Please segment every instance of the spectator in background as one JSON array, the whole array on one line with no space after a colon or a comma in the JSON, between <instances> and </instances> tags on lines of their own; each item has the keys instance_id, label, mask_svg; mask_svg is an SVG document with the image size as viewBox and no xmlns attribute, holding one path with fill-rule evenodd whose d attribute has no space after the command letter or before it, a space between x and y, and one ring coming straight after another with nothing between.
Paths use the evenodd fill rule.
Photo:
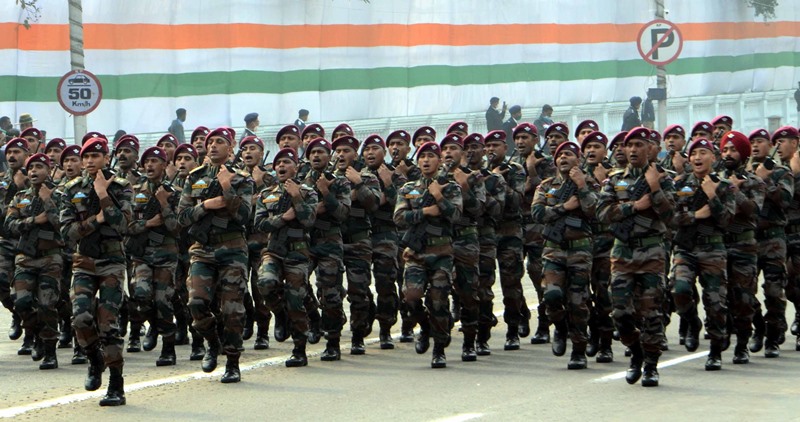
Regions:
<instances>
[{"instance_id":1,"label":"spectator in background","mask_svg":"<svg viewBox=\"0 0 800 422\"><path fill-rule=\"evenodd\" d=\"M301 134L306 125L309 115L309 111L305 109L300 109L298 113L298 119L295 120L294 124L299 130Z\"/></svg>"},{"instance_id":2,"label":"spectator in background","mask_svg":"<svg viewBox=\"0 0 800 422\"><path fill-rule=\"evenodd\" d=\"M124 130L120 129L115 134L112 143L112 145L116 145L118 140L123 136L127 134L128 133Z\"/></svg>"},{"instance_id":3,"label":"spectator in background","mask_svg":"<svg viewBox=\"0 0 800 422\"><path fill-rule=\"evenodd\" d=\"M551 117L553 112L553 108L549 104L545 104L542 108L542 111L539 117L534 121L534 125L536 126L539 136L543 138L544 134L548 127L554 123Z\"/></svg>"},{"instance_id":4,"label":"spectator in background","mask_svg":"<svg viewBox=\"0 0 800 422\"><path fill-rule=\"evenodd\" d=\"M170 134L174 135L177 140L179 145L185 143L185 139L183 123L186 119L186 111L183 107L176 110L176 116L177 118L173 121L168 130Z\"/></svg>"},{"instance_id":5,"label":"spectator in background","mask_svg":"<svg viewBox=\"0 0 800 422\"><path fill-rule=\"evenodd\" d=\"M521 106L515 105L509 109L510 117L507 121L503 122L502 129L506 134L506 142L508 146L507 154L510 156L514 154L516 147L512 134L514 128L518 125L520 120L522 117Z\"/></svg>"},{"instance_id":6,"label":"spectator in background","mask_svg":"<svg viewBox=\"0 0 800 422\"><path fill-rule=\"evenodd\" d=\"M9 116L3 116L1 117L0 118L0 130L2 130L6 135L12 128L13 130L13 125Z\"/></svg>"},{"instance_id":7,"label":"spectator in background","mask_svg":"<svg viewBox=\"0 0 800 422\"><path fill-rule=\"evenodd\" d=\"M498 97L492 97L490 100L490 106L486 112L486 117L487 133L493 130L503 130L503 121L507 108L506 102L503 102L502 111L497 110L500 100Z\"/></svg>"},{"instance_id":8,"label":"spectator in background","mask_svg":"<svg viewBox=\"0 0 800 422\"><path fill-rule=\"evenodd\" d=\"M625 113L623 117L623 122L621 127L621 131L628 131L633 128L641 126L641 121L639 115L639 109L641 105L642 101L641 97L635 96L630 98L630 106Z\"/></svg>"},{"instance_id":9,"label":"spectator in background","mask_svg":"<svg viewBox=\"0 0 800 422\"><path fill-rule=\"evenodd\" d=\"M652 98L651 100L648 95L645 100L641 115L642 126L643 126L649 129L654 129L656 116L655 115Z\"/></svg>"},{"instance_id":10,"label":"spectator in background","mask_svg":"<svg viewBox=\"0 0 800 422\"><path fill-rule=\"evenodd\" d=\"M19 120L19 131L21 132L25 130L26 129L33 127L33 124L36 120L28 113L24 113L20 115Z\"/></svg>"},{"instance_id":11,"label":"spectator in background","mask_svg":"<svg viewBox=\"0 0 800 422\"><path fill-rule=\"evenodd\" d=\"M257 128L260 124L259 117L258 113L253 112L247 114L244 118L246 125L244 132L241 137L240 141L246 137L251 136L257 136L256 133Z\"/></svg>"}]
</instances>

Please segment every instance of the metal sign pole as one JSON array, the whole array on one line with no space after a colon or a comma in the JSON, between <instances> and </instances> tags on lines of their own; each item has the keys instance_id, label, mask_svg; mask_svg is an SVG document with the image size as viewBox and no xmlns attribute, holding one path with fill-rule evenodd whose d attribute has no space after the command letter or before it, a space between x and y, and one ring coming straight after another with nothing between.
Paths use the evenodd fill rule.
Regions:
<instances>
[{"instance_id":1,"label":"metal sign pole","mask_svg":"<svg viewBox=\"0 0 800 422\"><path fill-rule=\"evenodd\" d=\"M655 126L655 129L660 131L667 126L667 97L665 94L663 99L658 100L657 122ZM667 76L665 65L660 65L656 67L657 88L663 89L666 94L667 83L666 85ZM656 7L657 5L656 16L659 19L665 19L665 0L656 0Z\"/></svg>"},{"instance_id":2,"label":"metal sign pole","mask_svg":"<svg viewBox=\"0 0 800 422\"><path fill-rule=\"evenodd\" d=\"M71 68L74 70L81 70L85 69L84 62L84 49L83 36L82 13L82 0L69 0L69 14L70 54ZM80 141L87 132L87 122L86 115L73 115L74 143L79 145Z\"/></svg>"}]
</instances>

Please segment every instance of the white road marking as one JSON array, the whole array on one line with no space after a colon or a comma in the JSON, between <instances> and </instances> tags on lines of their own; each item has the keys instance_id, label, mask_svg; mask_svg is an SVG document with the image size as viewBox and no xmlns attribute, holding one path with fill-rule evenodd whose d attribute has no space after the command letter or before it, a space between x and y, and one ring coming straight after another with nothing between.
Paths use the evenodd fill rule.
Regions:
<instances>
[{"instance_id":1,"label":"white road marking","mask_svg":"<svg viewBox=\"0 0 800 422\"><path fill-rule=\"evenodd\" d=\"M672 366L688 361L696 359L707 356L709 352L698 352L693 354L683 356L659 363L658 366L659 369L668 367ZM626 373L625 371L621 372L615 373L608 375L592 380L592 382L600 383L615 380L621 379L625 377Z\"/></svg>"},{"instance_id":2,"label":"white road marking","mask_svg":"<svg viewBox=\"0 0 800 422\"><path fill-rule=\"evenodd\" d=\"M431 422L462 422L480 418L485 415L478 413L463 413L465 414L460 414L444 418L436 419Z\"/></svg>"}]
</instances>

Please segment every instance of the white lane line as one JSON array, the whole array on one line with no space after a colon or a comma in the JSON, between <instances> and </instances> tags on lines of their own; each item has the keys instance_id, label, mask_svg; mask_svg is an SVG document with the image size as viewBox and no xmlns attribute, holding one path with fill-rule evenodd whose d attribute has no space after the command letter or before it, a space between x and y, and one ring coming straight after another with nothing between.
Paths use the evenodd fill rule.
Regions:
<instances>
[{"instance_id":1,"label":"white lane line","mask_svg":"<svg viewBox=\"0 0 800 422\"><path fill-rule=\"evenodd\" d=\"M29 404L2 409L0 409L0 418L9 418L33 411L103 397L106 391L99 391L72 394L51 399L44 400ZM125 386L125 392L128 393L148 388L203 379L220 377L224 372L224 366L220 365L220 368L211 373L197 372L178 375L170 377L129 384ZM260 360L240 365L240 371L244 372L264 367L282 364L291 356L285 355ZM379 337L365 339L365 345L379 343ZM309 358L319 356L323 350L306 353ZM501 317L504 312L496 312L495 316ZM536 307L531 307L532 311ZM220 354L220 359L224 358Z\"/></svg>"},{"instance_id":2,"label":"white lane line","mask_svg":"<svg viewBox=\"0 0 800 422\"><path fill-rule=\"evenodd\" d=\"M432 422L463 422L471 420L480 418L485 415L479 413L465 413L463 414L459 414L448 417L433 420Z\"/></svg>"},{"instance_id":3,"label":"white lane line","mask_svg":"<svg viewBox=\"0 0 800 422\"><path fill-rule=\"evenodd\" d=\"M708 356L708 352L698 352L693 354L683 356L659 363L658 368L660 369L672 366L688 361ZM626 373L625 371L621 372L615 373L608 375L592 380L592 382L600 383L615 380L621 379L625 377Z\"/></svg>"}]
</instances>

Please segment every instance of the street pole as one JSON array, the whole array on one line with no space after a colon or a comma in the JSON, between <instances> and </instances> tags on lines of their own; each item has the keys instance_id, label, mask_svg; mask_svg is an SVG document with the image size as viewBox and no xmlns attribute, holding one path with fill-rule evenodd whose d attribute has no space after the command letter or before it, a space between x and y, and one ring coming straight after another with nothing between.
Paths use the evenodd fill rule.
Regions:
<instances>
[{"instance_id":1,"label":"street pole","mask_svg":"<svg viewBox=\"0 0 800 422\"><path fill-rule=\"evenodd\" d=\"M655 125L655 129L659 131L666 127L667 113L667 105L666 94L664 99L658 100L658 109L657 122ZM666 70L665 66L661 65L656 68L657 88L662 89L666 92L667 83L666 78ZM665 19L665 0L656 0L656 18Z\"/></svg>"},{"instance_id":2,"label":"street pole","mask_svg":"<svg viewBox=\"0 0 800 422\"><path fill-rule=\"evenodd\" d=\"M68 0L69 8L69 26L70 48L70 61L72 70L84 70L84 52L82 14L82 0ZM74 140L75 144L79 144L80 141L87 132L87 124L86 115L80 116L73 116Z\"/></svg>"}]
</instances>

